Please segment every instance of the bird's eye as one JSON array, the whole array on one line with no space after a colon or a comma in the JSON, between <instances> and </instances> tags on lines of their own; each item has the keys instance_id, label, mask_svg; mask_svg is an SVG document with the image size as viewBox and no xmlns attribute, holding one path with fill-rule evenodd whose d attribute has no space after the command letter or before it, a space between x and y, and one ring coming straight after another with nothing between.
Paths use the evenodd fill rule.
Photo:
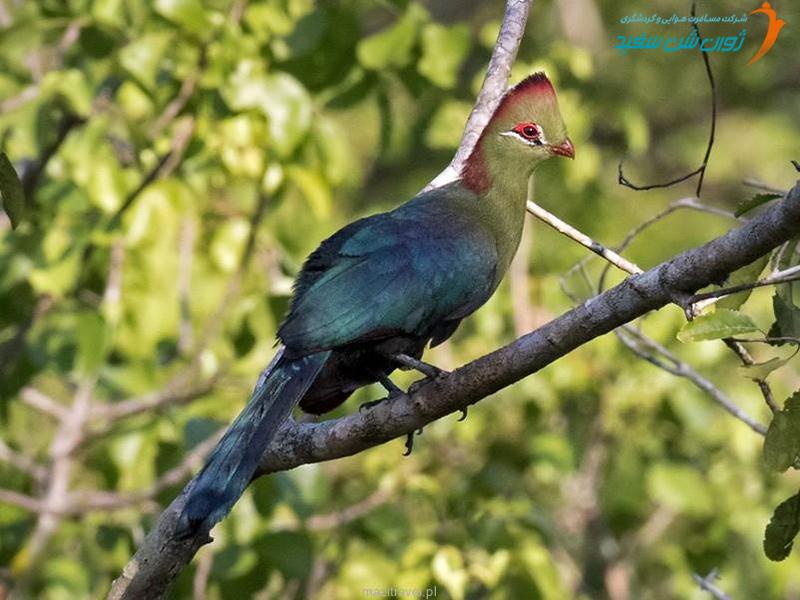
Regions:
<instances>
[{"instance_id":1,"label":"bird's eye","mask_svg":"<svg viewBox=\"0 0 800 600\"><path fill-rule=\"evenodd\" d=\"M542 146L545 142L544 135L540 126L531 121L526 121L517 124L509 131L503 133L500 135L514 137L529 146Z\"/></svg>"}]
</instances>

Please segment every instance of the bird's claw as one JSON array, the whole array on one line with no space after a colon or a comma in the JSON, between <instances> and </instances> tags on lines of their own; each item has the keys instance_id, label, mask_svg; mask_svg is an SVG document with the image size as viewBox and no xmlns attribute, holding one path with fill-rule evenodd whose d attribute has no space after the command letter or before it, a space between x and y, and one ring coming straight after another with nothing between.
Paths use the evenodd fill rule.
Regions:
<instances>
[{"instance_id":1,"label":"bird's claw","mask_svg":"<svg viewBox=\"0 0 800 600\"><path fill-rule=\"evenodd\" d=\"M468 407L464 407L466 408L461 409L461 416L457 421L457 422L461 422L465 420L467 418L468 414Z\"/></svg>"},{"instance_id":2,"label":"bird's claw","mask_svg":"<svg viewBox=\"0 0 800 600\"><path fill-rule=\"evenodd\" d=\"M405 445L406 447L406 452L403 453L403 456L410 456L412 452L413 448L414 438L415 435L421 435L423 431L423 427L418 429L407 434Z\"/></svg>"}]
</instances>

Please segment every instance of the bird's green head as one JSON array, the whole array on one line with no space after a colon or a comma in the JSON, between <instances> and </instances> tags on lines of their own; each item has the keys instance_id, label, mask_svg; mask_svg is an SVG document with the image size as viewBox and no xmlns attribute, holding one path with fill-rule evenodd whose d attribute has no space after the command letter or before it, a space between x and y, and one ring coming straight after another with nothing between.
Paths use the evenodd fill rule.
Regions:
<instances>
[{"instance_id":1,"label":"bird's green head","mask_svg":"<svg viewBox=\"0 0 800 600\"><path fill-rule=\"evenodd\" d=\"M526 180L538 164L553 156L574 157L574 147L569 137L559 108L555 90L544 73L539 72L528 77L506 93L482 134L462 171L462 179L467 186L477 192L485 191L500 180Z\"/></svg>"}]
</instances>

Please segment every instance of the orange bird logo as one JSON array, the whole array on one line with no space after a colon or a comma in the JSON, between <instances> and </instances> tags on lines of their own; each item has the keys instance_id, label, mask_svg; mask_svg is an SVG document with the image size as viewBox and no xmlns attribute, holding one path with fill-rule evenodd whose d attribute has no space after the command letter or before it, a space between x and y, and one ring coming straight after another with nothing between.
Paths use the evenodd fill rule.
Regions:
<instances>
[{"instance_id":1,"label":"orange bird logo","mask_svg":"<svg viewBox=\"0 0 800 600\"><path fill-rule=\"evenodd\" d=\"M768 15L770 22L766 37L761 47L755 56L748 62L746 66L751 64L763 56L772 46L777 38L778 34L780 30L786 22L777 18L776 12L770 6L769 2L764 2L761 8L753 11L749 14L760 13L764 13Z\"/></svg>"}]
</instances>

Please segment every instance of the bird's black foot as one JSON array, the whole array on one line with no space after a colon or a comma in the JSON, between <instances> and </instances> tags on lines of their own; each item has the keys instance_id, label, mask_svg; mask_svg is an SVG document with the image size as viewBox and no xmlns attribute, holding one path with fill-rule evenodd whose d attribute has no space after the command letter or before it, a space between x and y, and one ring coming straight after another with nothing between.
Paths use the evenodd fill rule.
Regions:
<instances>
[{"instance_id":1,"label":"bird's black foot","mask_svg":"<svg viewBox=\"0 0 800 600\"><path fill-rule=\"evenodd\" d=\"M406 392L399 388L387 375L380 373L376 375L378 381L388 393L388 398L379 399L362 403L359 408L359 412L362 412L363 410L372 408L388 400L393 400L399 397L403 397L407 396Z\"/></svg>"},{"instance_id":2,"label":"bird's black foot","mask_svg":"<svg viewBox=\"0 0 800 600\"><path fill-rule=\"evenodd\" d=\"M398 397L402 397L407 395L405 391L400 388L386 375L381 373L377 375L378 379L378 383L380 383L389 394L389 399L393 399Z\"/></svg>"},{"instance_id":3,"label":"bird's black foot","mask_svg":"<svg viewBox=\"0 0 800 600\"><path fill-rule=\"evenodd\" d=\"M438 378L447 373L447 372L435 366L401 353L393 356L392 358L403 367L415 370L423 374L432 379Z\"/></svg>"},{"instance_id":4,"label":"bird's black foot","mask_svg":"<svg viewBox=\"0 0 800 600\"><path fill-rule=\"evenodd\" d=\"M419 428L418 430L410 432L407 436L405 444L406 448L406 452L403 453L403 456L410 456L412 452L413 448L414 439L415 435L421 435L423 431L423 428Z\"/></svg>"},{"instance_id":5,"label":"bird's black foot","mask_svg":"<svg viewBox=\"0 0 800 600\"><path fill-rule=\"evenodd\" d=\"M468 408L465 408L461 409L462 416L457 420L457 422L461 422L465 420L467 418L468 414Z\"/></svg>"}]
</instances>

